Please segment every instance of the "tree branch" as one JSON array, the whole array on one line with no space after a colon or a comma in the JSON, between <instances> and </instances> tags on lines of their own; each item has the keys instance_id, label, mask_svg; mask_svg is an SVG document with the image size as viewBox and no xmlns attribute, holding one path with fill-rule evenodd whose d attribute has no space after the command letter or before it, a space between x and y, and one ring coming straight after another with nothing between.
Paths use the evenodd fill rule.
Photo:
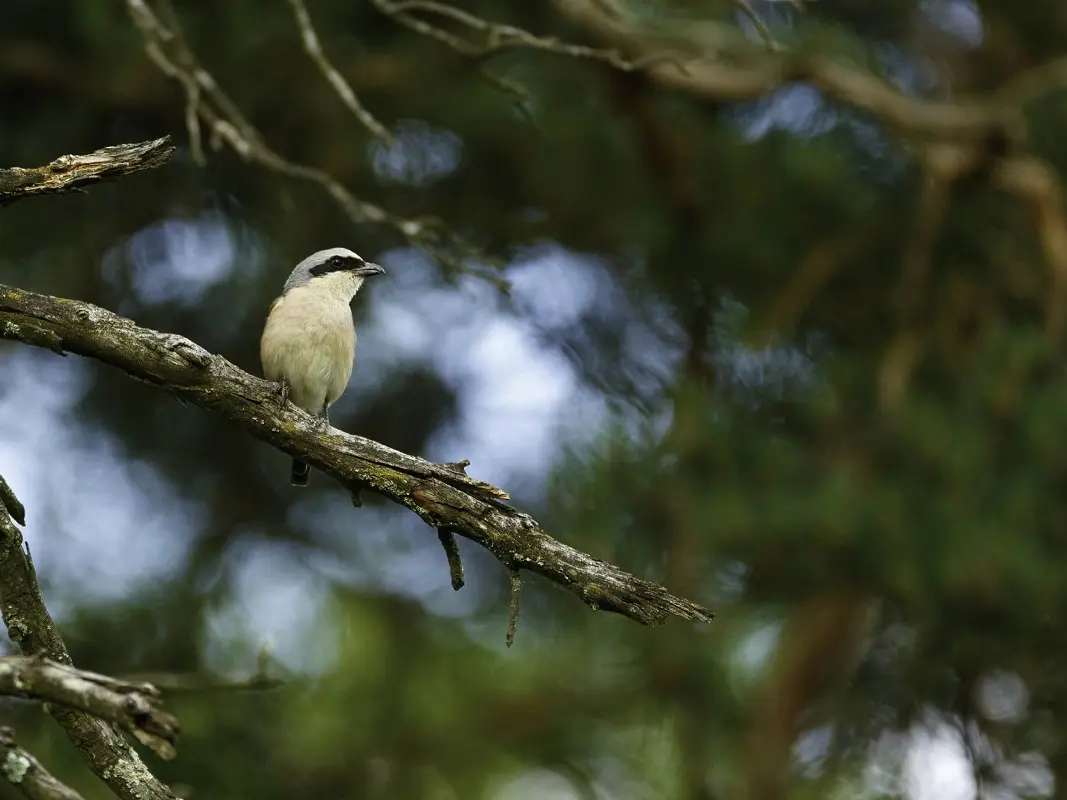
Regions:
<instances>
[{"instance_id":1,"label":"tree branch","mask_svg":"<svg viewBox=\"0 0 1067 800\"><path fill-rule=\"evenodd\" d=\"M41 657L11 656L0 658L0 694L40 700L83 711L116 724L131 733L140 742L168 761L177 753L173 746L179 730L178 720L157 707L158 690L149 683L133 683L82 670Z\"/></svg>"},{"instance_id":2,"label":"tree branch","mask_svg":"<svg viewBox=\"0 0 1067 800\"><path fill-rule=\"evenodd\" d=\"M211 675L190 673L146 672L118 676L119 680L137 683L149 683L164 696L179 693L239 692L244 691L268 691L289 685L290 681L263 675L256 675L244 680L228 680Z\"/></svg>"},{"instance_id":3,"label":"tree branch","mask_svg":"<svg viewBox=\"0 0 1067 800\"><path fill-rule=\"evenodd\" d=\"M6 781L23 795L31 800L83 800L82 796L59 781L46 770L35 757L17 745L13 729L0 727L0 749L3 753L0 771Z\"/></svg>"},{"instance_id":4,"label":"tree branch","mask_svg":"<svg viewBox=\"0 0 1067 800\"><path fill-rule=\"evenodd\" d=\"M26 197L44 194L78 192L85 186L159 166L167 162L176 151L168 136L151 141L111 146L83 155L63 155L45 166L34 168L13 167L0 170L0 208Z\"/></svg>"},{"instance_id":5,"label":"tree branch","mask_svg":"<svg viewBox=\"0 0 1067 800\"><path fill-rule=\"evenodd\" d=\"M391 147L394 143L393 138L386 127L361 103L349 84L340 73L330 62L323 51L319 38L303 0L289 0L300 32L304 49L315 63L343 103L368 130Z\"/></svg>"},{"instance_id":6,"label":"tree branch","mask_svg":"<svg viewBox=\"0 0 1067 800\"><path fill-rule=\"evenodd\" d=\"M378 9L415 32L438 41L465 57L483 59L505 51L520 48L598 61L625 72L640 71L664 85L720 101L734 102L758 99L794 83L810 82L830 97L878 116L883 122L913 134L976 140L997 131L1017 135L1024 127L1021 105L1067 84L1067 59L1058 59L1033 70L989 98L934 101L908 96L869 71L828 55L794 52L773 40L771 33L746 0L736 0L735 5L753 24L762 41L754 43L740 28L725 21L705 20L676 29L651 27L617 0L552 0L553 5L569 20L580 25L607 44L602 48L562 41L555 36L540 36L515 26L483 19L446 3L429 0L371 0ZM470 36L457 35L414 14L448 19Z\"/></svg>"},{"instance_id":7,"label":"tree branch","mask_svg":"<svg viewBox=\"0 0 1067 800\"><path fill-rule=\"evenodd\" d=\"M24 548L23 539L5 505L0 504L0 611L11 638L26 655L45 654L55 661L68 665L72 663L68 652L43 601L28 548ZM111 724L82 711L58 706L47 709L64 729L91 770L123 800L176 800L169 789L151 774L134 749ZM8 324L0 323L6 331Z\"/></svg>"},{"instance_id":8,"label":"tree branch","mask_svg":"<svg viewBox=\"0 0 1067 800\"><path fill-rule=\"evenodd\" d=\"M614 0L552 0L554 6L566 17L638 63L666 50L684 54L669 60L646 61L645 73L661 84L720 101L751 101L798 82L809 82L830 97L877 116L883 123L916 135L978 140L1003 131L1015 137L1024 127L1021 104L1067 83L1063 68L1039 67L993 97L935 101L908 96L877 76L857 66L828 55L790 52L782 48L769 49L749 40L740 29L726 23L709 21L670 32L652 31L638 17Z\"/></svg>"},{"instance_id":9,"label":"tree branch","mask_svg":"<svg viewBox=\"0 0 1067 800\"><path fill-rule=\"evenodd\" d=\"M21 526L25 526L25 509L22 503L18 499L4 478L0 475L0 504L12 518L16 522Z\"/></svg>"},{"instance_id":10,"label":"tree branch","mask_svg":"<svg viewBox=\"0 0 1067 800\"><path fill-rule=\"evenodd\" d=\"M29 552L15 523L25 524L25 510L5 481L0 477L0 611L11 638L25 655L46 655L56 663L48 674L55 679L61 666L73 663L44 603ZM86 155L64 155L46 166L33 169L12 168L0 171L0 207L32 195L80 191L83 186L162 165L175 153L168 136L148 142L111 146ZM120 797L129 800L174 800L174 795L149 772L134 749L109 722L78 709L86 707L81 702L63 702L58 696L50 698L62 704L49 708L92 771ZM162 733L170 727L162 724L164 717L148 713L141 731L136 719L150 708L129 696L123 699L130 703L122 715L102 715L116 722L130 722L137 737L154 748L170 743ZM16 749L12 743L1 742L8 750L5 765L15 764L24 774L50 777L29 755ZM63 795L59 790L27 795L37 797L78 797L72 793ZM44 679L45 692L55 688L54 683ZM82 697L87 702L99 699L99 693ZM46 786L48 781L32 785Z\"/></svg>"},{"instance_id":11,"label":"tree branch","mask_svg":"<svg viewBox=\"0 0 1067 800\"><path fill-rule=\"evenodd\" d=\"M285 453L301 457L348 488L366 486L417 513L430 527L447 529L483 545L508 569L534 571L579 597L592 608L613 611L647 625L663 624L670 615L706 623L714 617L711 611L553 539L532 518L503 502L508 494L446 465L433 463L391 449L373 441L330 428L323 434L320 422L290 404L279 405L275 385L256 378L183 337L153 331L91 304L46 296L0 285L0 337L60 352L72 352L108 363L189 403L214 411Z\"/></svg>"}]
</instances>

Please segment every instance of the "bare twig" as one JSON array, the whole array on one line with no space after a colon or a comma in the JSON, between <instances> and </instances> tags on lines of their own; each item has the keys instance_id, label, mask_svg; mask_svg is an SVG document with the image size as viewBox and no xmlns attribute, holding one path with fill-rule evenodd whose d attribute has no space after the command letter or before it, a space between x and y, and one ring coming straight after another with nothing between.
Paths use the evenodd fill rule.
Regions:
<instances>
[{"instance_id":1,"label":"bare twig","mask_svg":"<svg viewBox=\"0 0 1067 800\"><path fill-rule=\"evenodd\" d=\"M303 0L289 0L295 16L305 50L314 61L344 104L368 130L391 146L394 140L389 132L361 103L349 84L326 57Z\"/></svg>"},{"instance_id":2,"label":"bare twig","mask_svg":"<svg viewBox=\"0 0 1067 800\"><path fill-rule=\"evenodd\" d=\"M527 106L531 93L517 81L489 72L485 62L494 56L504 52L519 49L530 49L575 58L603 62L618 70L628 72L640 69L644 65L626 59L618 51L568 43L556 37L539 36L523 29L487 20L448 4L431 0L372 0L375 6L384 14L417 33L440 42L452 50L479 63L481 76L497 88L518 98L518 109L536 126ZM466 28L469 33L477 34L481 41L475 41L452 33L415 15L416 11L445 18ZM649 60L670 60L674 58L670 53L658 53Z\"/></svg>"},{"instance_id":3,"label":"bare twig","mask_svg":"<svg viewBox=\"0 0 1067 800\"><path fill-rule=\"evenodd\" d=\"M62 783L47 771L36 758L17 744L14 732L11 728L0 728L0 752L2 759L0 766L0 773L6 781L25 797L31 800L83 800L82 796Z\"/></svg>"},{"instance_id":4,"label":"bare twig","mask_svg":"<svg viewBox=\"0 0 1067 800\"><path fill-rule=\"evenodd\" d=\"M26 655L43 654L65 666L72 663L68 652L43 601L28 548L24 548L22 535L4 506L0 506L0 609L10 637ZM90 769L119 797L125 800L175 800L173 793L149 772L136 751L110 723L82 711L60 706L52 706L47 710L61 725ZM0 322L0 328L10 332L10 326Z\"/></svg>"},{"instance_id":5,"label":"bare twig","mask_svg":"<svg viewBox=\"0 0 1067 800\"><path fill-rule=\"evenodd\" d=\"M772 33L766 23L747 0L734 0L734 4L738 9L752 24L768 49L772 51L782 51L785 49L775 39Z\"/></svg>"},{"instance_id":6,"label":"bare twig","mask_svg":"<svg viewBox=\"0 0 1067 800\"><path fill-rule=\"evenodd\" d=\"M0 656L0 694L41 700L85 712L115 724L131 733L135 738L162 758L170 760L176 753L174 747L179 728L177 720L157 707L158 690L149 683L132 683L85 671L46 658L33 656Z\"/></svg>"},{"instance_id":7,"label":"bare twig","mask_svg":"<svg viewBox=\"0 0 1067 800\"><path fill-rule=\"evenodd\" d=\"M159 166L167 162L175 151L168 136L151 141L111 146L83 155L63 155L45 166L34 168L13 167L0 170L0 208L32 195L76 192L88 185Z\"/></svg>"},{"instance_id":8,"label":"bare twig","mask_svg":"<svg viewBox=\"0 0 1067 800\"><path fill-rule=\"evenodd\" d=\"M511 49L532 49L569 57L603 62L623 71L639 69L640 65L626 59L617 51L564 42L556 37L543 37L514 26L489 21L447 4L430 0L372 0L375 6L384 14L419 34L433 38L464 56L483 59ZM482 36L482 42L475 42L455 35L412 14L419 11L447 18Z\"/></svg>"},{"instance_id":9,"label":"bare twig","mask_svg":"<svg viewBox=\"0 0 1067 800\"><path fill-rule=\"evenodd\" d=\"M446 528L438 528L438 534L439 540L445 553L449 571L451 585L454 591L459 591L465 584L464 570L454 531Z\"/></svg>"},{"instance_id":10,"label":"bare twig","mask_svg":"<svg viewBox=\"0 0 1067 800\"><path fill-rule=\"evenodd\" d=\"M506 285L490 259L435 217L405 218L390 213L381 207L358 198L325 170L291 161L270 147L258 129L243 115L238 106L199 62L187 43L177 19L165 0L157 0L156 4L167 18L163 21L145 0L126 0L126 6L145 43L146 53L162 72L180 84L186 97L191 142L200 138L199 123L203 122L208 132L208 141L216 149L225 145L243 159L282 175L315 184L329 196L352 223L389 226L411 245L424 249L454 271L473 273L498 286Z\"/></svg>"},{"instance_id":11,"label":"bare twig","mask_svg":"<svg viewBox=\"0 0 1067 800\"><path fill-rule=\"evenodd\" d=\"M461 556L456 539L455 531L447 528L438 528L438 537L446 556L449 569L451 585L454 591L459 591L465 584L464 571ZM466 469L471 463L465 459L461 461L444 465L466 476Z\"/></svg>"},{"instance_id":12,"label":"bare twig","mask_svg":"<svg viewBox=\"0 0 1067 800\"><path fill-rule=\"evenodd\" d=\"M508 624L505 642L507 647L511 647L514 643L521 603L522 579L520 573L516 570L509 570L510 586L509 613Z\"/></svg>"},{"instance_id":13,"label":"bare twig","mask_svg":"<svg viewBox=\"0 0 1067 800\"><path fill-rule=\"evenodd\" d=\"M245 680L230 681L215 676L191 673L146 672L142 673L124 674L116 677L122 680L137 683L149 683L164 695L183 693L200 693L246 691L267 691L287 685L288 681L264 675L255 675Z\"/></svg>"},{"instance_id":14,"label":"bare twig","mask_svg":"<svg viewBox=\"0 0 1067 800\"><path fill-rule=\"evenodd\" d=\"M320 422L290 404L279 405L275 385L254 377L182 337L155 332L96 306L0 286L0 338L81 354L108 363L191 404L210 409L289 455L298 456L346 486L361 484L414 511L433 528L451 530L484 546L509 569L534 571L576 595L593 608L617 612L646 625L660 624L671 616L706 622L714 617L711 611L553 539L529 516L504 503L507 493L446 465L432 463L332 428L323 433Z\"/></svg>"}]
</instances>

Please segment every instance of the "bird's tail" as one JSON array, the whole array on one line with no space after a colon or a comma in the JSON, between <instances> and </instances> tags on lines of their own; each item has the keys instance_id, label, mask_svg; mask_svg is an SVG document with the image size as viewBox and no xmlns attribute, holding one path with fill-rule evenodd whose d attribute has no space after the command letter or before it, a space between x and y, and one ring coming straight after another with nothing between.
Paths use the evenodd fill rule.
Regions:
<instances>
[{"instance_id":1,"label":"bird's tail","mask_svg":"<svg viewBox=\"0 0 1067 800\"><path fill-rule=\"evenodd\" d=\"M310 472L310 466L304 461L297 459L293 459L291 470L291 483L295 486L304 487L308 485Z\"/></svg>"}]
</instances>

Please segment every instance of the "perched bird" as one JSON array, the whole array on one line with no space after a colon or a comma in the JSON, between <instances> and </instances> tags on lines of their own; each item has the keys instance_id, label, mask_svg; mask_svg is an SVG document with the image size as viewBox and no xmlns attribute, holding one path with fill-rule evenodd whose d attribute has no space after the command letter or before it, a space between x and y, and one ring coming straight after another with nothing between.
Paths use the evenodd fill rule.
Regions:
<instances>
[{"instance_id":1,"label":"perched bird","mask_svg":"<svg viewBox=\"0 0 1067 800\"><path fill-rule=\"evenodd\" d=\"M285 282L282 293L271 305L261 339L260 352L264 375L267 380L279 383L282 397L329 424L328 409L345 391L353 369L356 336L350 304L366 278L384 273L381 266L368 262L347 248L334 248L316 252L298 264ZM293 459L291 481L294 486L307 486L311 468L305 461Z\"/></svg>"}]
</instances>

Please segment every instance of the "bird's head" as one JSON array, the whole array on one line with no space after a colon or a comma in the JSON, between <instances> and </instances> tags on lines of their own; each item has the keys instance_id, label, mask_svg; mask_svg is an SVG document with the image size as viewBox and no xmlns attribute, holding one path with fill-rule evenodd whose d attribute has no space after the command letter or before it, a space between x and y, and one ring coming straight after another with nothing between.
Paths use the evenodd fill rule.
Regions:
<instances>
[{"instance_id":1,"label":"bird's head","mask_svg":"<svg viewBox=\"0 0 1067 800\"><path fill-rule=\"evenodd\" d=\"M306 258L296 266L285 283L283 293L301 286L318 284L327 285L343 293L350 292L353 297L366 278L384 273L383 269L380 265L366 261L353 251L343 248L332 248L317 252Z\"/></svg>"}]
</instances>

